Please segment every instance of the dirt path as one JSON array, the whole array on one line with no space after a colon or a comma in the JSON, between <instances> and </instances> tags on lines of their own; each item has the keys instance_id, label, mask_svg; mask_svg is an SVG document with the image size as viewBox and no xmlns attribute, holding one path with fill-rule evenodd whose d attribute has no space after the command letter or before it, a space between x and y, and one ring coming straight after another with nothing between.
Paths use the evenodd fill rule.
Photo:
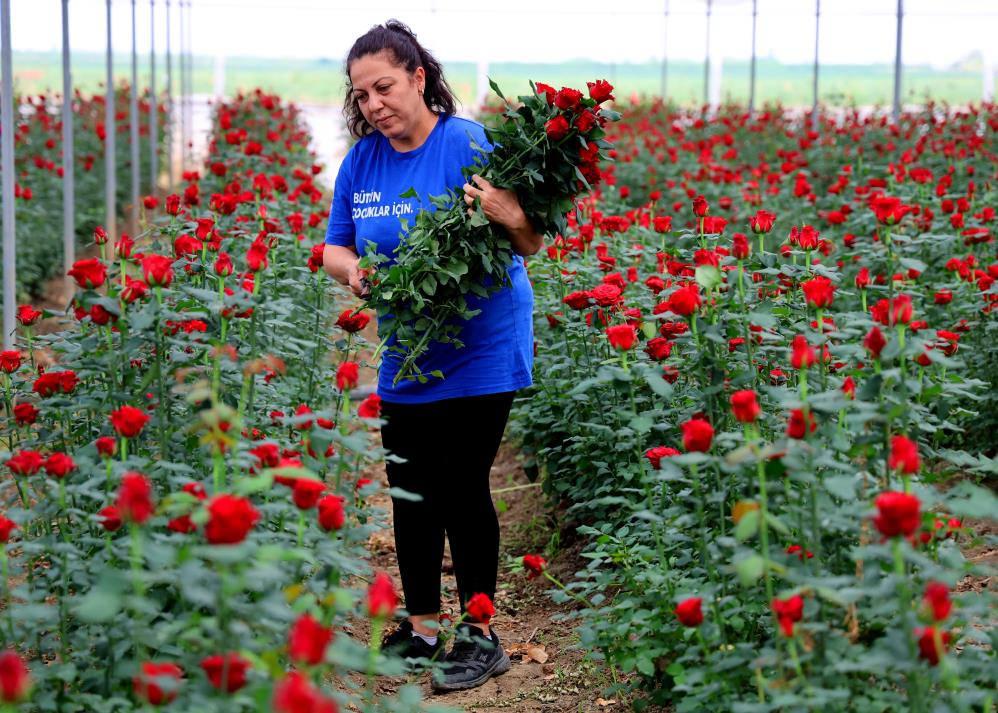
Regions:
<instances>
[{"instance_id":1,"label":"dirt path","mask_svg":"<svg viewBox=\"0 0 998 713\"><path fill-rule=\"evenodd\" d=\"M496 614L493 623L513 663L512 670L474 690L437 695L431 691L426 672L411 679L420 683L427 702L473 713L520 713L576 711L624 711L623 705L601 699L600 692L610 682L603 670L584 660L583 652L572 647L578 642L572 622L556 622L551 619L569 608L553 604L545 592L549 583L542 578L531 580L523 573L511 573L508 569L526 553L542 553L551 536L541 496L535 487L498 492L494 497L499 513L502 533L499 585L495 598ZM528 484L514 447L503 443L492 470L491 480L493 491ZM369 543L373 566L388 572L399 582L393 535L390 529L375 533ZM448 552L443 563L444 611L457 618L459 610L452 564ZM579 564L574 552L564 550L549 563L550 572L563 581L569 579ZM391 693L406 681L384 679L378 682L381 692ZM390 498L383 494L374 504L391 511ZM382 465L371 474L387 487Z\"/></svg>"}]
</instances>

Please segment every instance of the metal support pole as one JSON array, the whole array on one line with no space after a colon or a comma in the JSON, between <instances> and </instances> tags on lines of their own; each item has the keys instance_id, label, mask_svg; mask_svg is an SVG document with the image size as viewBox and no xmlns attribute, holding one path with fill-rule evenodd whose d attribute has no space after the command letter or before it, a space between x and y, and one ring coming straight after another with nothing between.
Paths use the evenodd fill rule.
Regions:
<instances>
[{"instance_id":1,"label":"metal support pole","mask_svg":"<svg viewBox=\"0 0 998 713\"><path fill-rule=\"evenodd\" d=\"M116 127L115 120L116 106L112 60L112 45L111 0L106 0L106 29L107 35L106 58L105 130L105 192L106 204L105 227L109 241L117 240L116 207Z\"/></svg>"},{"instance_id":2,"label":"metal support pole","mask_svg":"<svg viewBox=\"0 0 998 713\"><path fill-rule=\"evenodd\" d=\"M3 229L2 233L3 297L3 349L13 349L14 343L16 304L16 252L14 186L14 103L12 73L12 57L10 19L10 0L0 0L0 64L2 68L2 108L0 112L0 126L2 130L0 140L0 172L2 176L2 211Z\"/></svg>"},{"instance_id":3,"label":"metal support pole","mask_svg":"<svg viewBox=\"0 0 998 713\"><path fill-rule=\"evenodd\" d=\"M661 94L663 103L667 103L667 68L668 62L667 58L668 50L669 4L669 0L665 0L664 15L663 40L663 54L661 68Z\"/></svg>"},{"instance_id":4,"label":"metal support pole","mask_svg":"<svg viewBox=\"0 0 998 713\"><path fill-rule=\"evenodd\" d=\"M191 146L194 132L193 121L194 106L193 73L193 34L192 11L192 0L187 0L187 11L186 15L187 27L186 34L187 66L187 109L188 113L187 120L188 136L185 145L188 163L193 169L193 150Z\"/></svg>"},{"instance_id":5,"label":"metal support pole","mask_svg":"<svg viewBox=\"0 0 998 713\"><path fill-rule=\"evenodd\" d=\"M184 59L185 37L184 21L185 7L185 0L178 0L179 40L178 61L179 69L179 109L180 131L180 169L181 175L186 169L186 138L187 134L186 117L186 64Z\"/></svg>"},{"instance_id":6,"label":"metal support pole","mask_svg":"<svg viewBox=\"0 0 998 713\"><path fill-rule=\"evenodd\" d=\"M150 0L149 4L150 14L150 67L149 108L150 172L149 193L156 194L159 168L158 163L158 135L159 131L158 114L158 103L156 77L155 32L155 0Z\"/></svg>"},{"instance_id":7,"label":"metal support pole","mask_svg":"<svg viewBox=\"0 0 998 713\"><path fill-rule=\"evenodd\" d=\"M139 91L137 69L136 0L131 0L131 31L132 35L131 50L131 80L130 103L130 162L131 184L131 204L130 221L133 234L138 232L139 216L139 199L141 191L141 171L139 137L140 138L138 100Z\"/></svg>"},{"instance_id":8,"label":"metal support pole","mask_svg":"<svg viewBox=\"0 0 998 713\"><path fill-rule=\"evenodd\" d=\"M172 59L171 54L171 31L170 0L165 0L166 6L166 115L167 119L166 136L166 157L168 168L168 190L172 190L175 183L174 160L173 156L175 128L176 124L174 116Z\"/></svg>"},{"instance_id":9,"label":"metal support pole","mask_svg":"<svg viewBox=\"0 0 998 713\"><path fill-rule=\"evenodd\" d=\"M703 90L703 101L704 105L709 105L709 87L710 65L710 38L712 7L712 0L707 0L706 7L706 43L704 69Z\"/></svg>"},{"instance_id":10,"label":"metal support pole","mask_svg":"<svg viewBox=\"0 0 998 713\"><path fill-rule=\"evenodd\" d=\"M63 228L64 278L67 287L66 294L72 295L71 279L67 274L75 261L75 177L73 121L73 94L70 55L68 0L61 0L62 24L62 58L63 80L62 129L63 205Z\"/></svg>"},{"instance_id":11,"label":"metal support pole","mask_svg":"<svg viewBox=\"0 0 998 713\"><path fill-rule=\"evenodd\" d=\"M813 80L813 103L811 119L811 130L816 131L818 127L818 102L819 104L818 91L819 59L820 11L821 0L815 0L815 39L814 46L815 50L814 57Z\"/></svg>"},{"instance_id":12,"label":"metal support pole","mask_svg":"<svg viewBox=\"0 0 998 713\"><path fill-rule=\"evenodd\" d=\"M757 40L757 0L752 0L752 7L751 51L750 68L750 87L748 107L748 112L750 116L754 113L756 88L756 82Z\"/></svg>"},{"instance_id":13,"label":"metal support pole","mask_svg":"<svg viewBox=\"0 0 998 713\"><path fill-rule=\"evenodd\" d=\"M902 46L902 31L904 10L903 7L903 0L897 0L896 44L895 64L894 69L893 102L893 108L892 112L894 123L897 124L899 120L901 99Z\"/></svg>"}]
</instances>

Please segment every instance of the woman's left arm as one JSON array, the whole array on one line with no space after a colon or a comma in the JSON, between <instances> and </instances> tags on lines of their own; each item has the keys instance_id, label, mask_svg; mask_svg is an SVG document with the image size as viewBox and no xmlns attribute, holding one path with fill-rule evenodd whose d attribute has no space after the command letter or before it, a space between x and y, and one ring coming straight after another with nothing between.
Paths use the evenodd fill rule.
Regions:
<instances>
[{"instance_id":1,"label":"woman's left arm","mask_svg":"<svg viewBox=\"0 0 998 713\"><path fill-rule=\"evenodd\" d=\"M528 256L537 253L543 245L543 237L536 232L523 210L514 191L495 187L477 174L472 177L471 182L464 184L465 200L470 207L477 197L480 201L482 211L489 220L503 226L509 235L512 243L514 252L522 256Z\"/></svg>"}]
</instances>

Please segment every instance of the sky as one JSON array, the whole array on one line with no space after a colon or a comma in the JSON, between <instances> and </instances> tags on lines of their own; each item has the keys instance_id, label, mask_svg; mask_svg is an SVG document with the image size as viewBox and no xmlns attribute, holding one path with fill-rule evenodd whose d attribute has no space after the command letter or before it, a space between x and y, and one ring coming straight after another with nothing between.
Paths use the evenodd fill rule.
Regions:
<instances>
[{"instance_id":1,"label":"sky","mask_svg":"<svg viewBox=\"0 0 998 713\"><path fill-rule=\"evenodd\" d=\"M661 59L667 46L669 59L703 60L706 43L706 0L478 0L191 0L192 44L195 55L342 59L355 39L372 26L394 16L410 25L421 41L443 61L509 61L556 62L577 57L606 62L639 62ZM998 0L905 0L902 51L905 62L945 67L976 50L997 58ZM823 0L819 47L821 63L865 64L894 61L897 0ZM813 61L815 0L758 0L757 53L789 64ZM11 0L12 48L17 51L61 49L61 0ZM751 0L712 0L711 57L719 60L748 58L751 47ZM69 0L71 47L77 51L103 52L106 44L104 0ZM131 46L131 1L112 1L112 37L116 52L128 53ZM150 34L150 0L137 0L138 52L148 54ZM165 0L154 0L157 20L155 42L160 51L166 44ZM178 46L178 0L172 0L172 47Z\"/></svg>"}]
</instances>

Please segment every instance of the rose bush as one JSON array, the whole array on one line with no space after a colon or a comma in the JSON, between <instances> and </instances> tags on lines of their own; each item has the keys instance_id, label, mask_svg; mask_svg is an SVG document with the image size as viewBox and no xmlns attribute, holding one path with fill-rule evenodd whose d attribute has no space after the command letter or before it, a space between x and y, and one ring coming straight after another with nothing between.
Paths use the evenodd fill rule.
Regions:
<instances>
[{"instance_id":1,"label":"rose bush","mask_svg":"<svg viewBox=\"0 0 998 713\"><path fill-rule=\"evenodd\" d=\"M4 478L1 629L5 643L3 699L40 711L117 711L155 706L188 711L417 710L419 692L409 686L387 699L363 685L363 675L402 672L402 666L349 633L371 611L381 624L397 607L392 581L383 575L372 595L364 544L384 518L365 502L374 487L360 473L383 455L370 438L380 409L373 398L356 405L348 395L357 378L342 365L356 362L364 340L354 329L331 324L344 305L311 256L323 233L325 207L307 131L296 107L258 90L216 107L206 169L185 175L183 191L168 197L143 234L100 245L100 257L80 262L74 270L79 286L62 331L32 338L27 311L14 355L4 352L0 382L5 418L0 426L0 473Z\"/></svg>"},{"instance_id":2,"label":"rose bush","mask_svg":"<svg viewBox=\"0 0 998 713\"><path fill-rule=\"evenodd\" d=\"M994 141L998 118L994 105L948 113L932 106L893 125L883 116L822 115L818 130L776 108L750 116L732 107L713 118L658 105L632 107L606 137L615 147L600 188L570 215L569 229L529 266L538 304L535 386L517 405L511 426L567 531L584 536L586 565L556 597L584 602L578 625L582 646L626 675L619 687L638 692L637 705L670 704L677 710L971 710L991 707L996 684L994 596L964 583L992 571L961 553L974 538L965 518L994 517L998 504L991 490L973 484L998 474L994 432L998 378ZM641 340L632 350L626 329Z\"/></svg>"}]
</instances>

